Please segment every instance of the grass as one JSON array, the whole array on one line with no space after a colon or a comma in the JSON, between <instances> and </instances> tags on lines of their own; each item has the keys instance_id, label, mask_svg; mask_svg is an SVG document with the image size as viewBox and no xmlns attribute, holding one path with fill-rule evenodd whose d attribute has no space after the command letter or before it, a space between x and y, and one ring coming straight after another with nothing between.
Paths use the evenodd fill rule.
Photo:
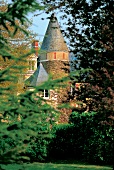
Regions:
<instances>
[{"instance_id":1,"label":"grass","mask_svg":"<svg viewBox=\"0 0 114 170\"><path fill-rule=\"evenodd\" d=\"M5 165L1 164L0 166L0 170L112 170L112 168L103 166L86 165L76 164L61 164L45 163L34 163L32 164L11 164Z\"/></svg>"}]
</instances>

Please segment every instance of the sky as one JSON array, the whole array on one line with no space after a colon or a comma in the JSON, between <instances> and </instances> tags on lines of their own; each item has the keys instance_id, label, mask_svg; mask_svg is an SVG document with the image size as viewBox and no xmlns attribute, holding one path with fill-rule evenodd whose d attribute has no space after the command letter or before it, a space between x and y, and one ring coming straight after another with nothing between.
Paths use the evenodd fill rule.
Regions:
<instances>
[{"instance_id":1,"label":"sky","mask_svg":"<svg viewBox=\"0 0 114 170\"><path fill-rule=\"evenodd\" d=\"M32 29L33 33L37 34L36 39L36 40L40 40L38 41L41 42L43 41L43 38L45 34L49 21L48 17L52 14L47 15L47 14L41 11L42 12L36 11L37 12L28 14L28 17L30 21L32 18L32 24L30 28L31 31ZM61 24L59 25L63 27L61 28L64 28L63 22L60 18L60 16L63 14L59 12L55 12L56 18L57 16L58 22ZM8 3L10 3L13 1L11 0L7 0ZM35 14L39 14L40 13L42 14L35 16ZM43 21L42 19L43 17Z\"/></svg>"},{"instance_id":2,"label":"sky","mask_svg":"<svg viewBox=\"0 0 114 170\"><path fill-rule=\"evenodd\" d=\"M49 21L50 20L46 18L50 15L48 15L43 12L41 15L35 16L33 15L35 14L42 13L40 12L34 12L36 13L32 13L28 15L28 17L31 21L32 18L33 23L32 21L32 26L30 28L32 31L38 35L36 38L37 39L42 41L43 37L45 34ZM8 3L12 3L12 0L7 0ZM40 19L43 18L44 18L44 20Z\"/></svg>"},{"instance_id":3,"label":"sky","mask_svg":"<svg viewBox=\"0 0 114 170\"><path fill-rule=\"evenodd\" d=\"M44 36L47 29L48 23L49 23L49 19L48 18L51 14L48 15L44 13L40 14L42 15L34 16L34 14L29 14L28 16L31 20L32 18L32 25L30 29L35 33L37 34L36 40L37 39L39 39L37 40L42 41ZM55 13L56 16L61 26L64 27L63 24L63 23L60 18L60 16L63 14L59 13ZM36 14L38 13L37 11ZM44 18L43 20L41 19Z\"/></svg>"},{"instance_id":4,"label":"sky","mask_svg":"<svg viewBox=\"0 0 114 170\"><path fill-rule=\"evenodd\" d=\"M34 14L29 14L28 17L30 19L32 19L32 24L30 28L33 32L37 34L36 40L37 39L39 39L37 40L42 41L46 31L49 21L50 20L46 18L50 15L48 15L44 13L40 14L42 15L34 16ZM41 19L44 18L44 20Z\"/></svg>"}]
</instances>

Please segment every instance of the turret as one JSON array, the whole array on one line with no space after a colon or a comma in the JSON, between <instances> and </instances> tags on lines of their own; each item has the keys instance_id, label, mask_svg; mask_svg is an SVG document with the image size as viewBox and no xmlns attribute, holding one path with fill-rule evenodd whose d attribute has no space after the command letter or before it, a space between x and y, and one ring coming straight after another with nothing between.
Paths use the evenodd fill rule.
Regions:
<instances>
[{"instance_id":1,"label":"turret","mask_svg":"<svg viewBox=\"0 0 114 170\"><path fill-rule=\"evenodd\" d=\"M49 74L52 74L54 79L57 78L63 77L65 75L64 73L68 72L69 58L69 50L62 34L57 19L53 13L50 20L50 21L48 25L47 30L42 43L40 57L41 55L41 61L43 65Z\"/></svg>"}]
</instances>

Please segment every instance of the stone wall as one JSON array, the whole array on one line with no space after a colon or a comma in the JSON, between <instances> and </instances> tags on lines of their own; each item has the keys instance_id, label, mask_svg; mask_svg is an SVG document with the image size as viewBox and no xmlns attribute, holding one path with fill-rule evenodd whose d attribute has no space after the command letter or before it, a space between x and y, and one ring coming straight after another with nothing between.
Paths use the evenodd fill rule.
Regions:
<instances>
[{"instance_id":1,"label":"stone wall","mask_svg":"<svg viewBox=\"0 0 114 170\"><path fill-rule=\"evenodd\" d=\"M61 114L60 117L59 122L68 122L68 118L70 113L71 113L71 109L64 109L66 108L59 109L58 107L62 104L67 104L68 102L70 90L70 85L69 81L64 81L66 82L63 82L59 84L58 83L58 88L54 90L50 90L50 101L47 101L53 106L58 110L59 110ZM48 60L42 61L42 63L47 72L47 73L51 75L53 80L60 79L64 77L69 76L70 69L69 60L65 60L63 62L63 60L61 61L61 54L63 54L63 52L61 53L62 52L58 53L57 52L57 56L60 60L54 59L56 60L50 60L52 59ZM68 59L67 56L68 58L68 53L65 53L65 57ZM50 52L50 56L51 58L51 54L53 55L53 53L51 53Z\"/></svg>"},{"instance_id":2,"label":"stone wall","mask_svg":"<svg viewBox=\"0 0 114 170\"><path fill-rule=\"evenodd\" d=\"M53 60L51 61L46 61L42 62L42 63L48 74L50 74L52 77L52 79L56 79L61 78L67 76L68 76L70 68L69 63L69 61L63 61L57 60Z\"/></svg>"}]
</instances>

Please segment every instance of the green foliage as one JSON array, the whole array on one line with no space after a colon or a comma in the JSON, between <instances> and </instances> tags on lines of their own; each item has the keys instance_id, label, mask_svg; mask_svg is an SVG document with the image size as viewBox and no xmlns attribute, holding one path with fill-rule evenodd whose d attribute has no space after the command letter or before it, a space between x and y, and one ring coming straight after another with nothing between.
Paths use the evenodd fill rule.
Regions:
<instances>
[{"instance_id":1,"label":"green foliage","mask_svg":"<svg viewBox=\"0 0 114 170\"><path fill-rule=\"evenodd\" d=\"M114 137L113 128L110 126L103 125L97 120L98 114L93 112L80 114L76 112L73 112L70 117L70 124L64 125L57 125L54 130L55 130L55 137L50 145L51 149L50 154L53 157L57 159L72 159L70 158L80 161L82 161L94 164L113 164L113 139Z\"/></svg>"},{"instance_id":2,"label":"green foliage","mask_svg":"<svg viewBox=\"0 0 114 170\"><path fill-rule=\"evenodd\" d=\"M107 158L110 155L110 160L114 157L114 149L110 150L110 154L108 153L106 148L110 148L112 146L106 141L110 141L110 143L114 143L114 141L112 140L109 132L114 126L114 73L113 75L114 69L114 29L113 25L114 17L114 1L112 0L66 0L68 1L60 0L62 1L54 0L45 0L43 1L52 7L48 10L58 9L63 12L62 19L65 19L66 30L64 33L69 41L70 48L73 53L74 70L79 71L77 72L81 74L75 74L70 79L75 82L84 83L84 87L81 87L79 91L75 91L76 99L86 103L87 109L89 111L95 111L98 113L96 119L91 119L96 122L90 123L89 126L87 122L87 127L91 127L92 123L93 125L92 129L86 129L93 133L93 130L95 130L95 138L93 137L94 144L92 143L93 147L95 143L95 147L97 151L97 152L93 154L96 154L96 159L100 160L104 159L101 153L106 151ZM77 121L75 122L79 127L79 124L86 127L86 125L83 118L78 119L75 117ZM88 136L87 132L84 130L84 134L81 129L79 136L80 141L83 133L84 137L86 133L87 137ZM102 126L97 123L101 120L106 122L106 127L102 125ZM95 152L95 149L90 147L91 151ZM112 127L108 127L107 125L112 125ZM84 139L89 145L90 145L88 141ZM106 131L109 133L107 137ZM100 151L97 150L99 146ZM85 148L86 145L82 147ZM111 118L111 121L108 119ZM87 69L87 71L83 71ZM109 160L109 158L105 161ZM113 168L114 170L114 163ZM92 160L92 154L91 157Z\"/></svg>"},{"instance_id":3,"label":"green foliage","mask_svg":"<svg viewBox=\"0 0 114 170\"><path fill-rule=\"evenodd\" d=\"M65 20L66 31L65 29L64 33L68 39L70 48L73 53L74 70L80 74L75 73L73 77L71 77L72 81L83 83L87 83L84 88L81 89L81 93L76 93L77 98L82 101L88 105L89 111L95 111L99 112L99 116L103 117L107 117L114 114L114 78L113 74L114 62L114 30L113 26L114 14L114 5L113 0L79 0L81 1L75 0L66 0L68 1L60 0L62 1L54 0L44 0L44 2L51 6L50 10L58 8L58 10L62 11L62 20L66 19ZM88 102L86 99L91 98L93 102Z\"/></svg>"},{"instance_id":4,"label":"green foliage","mask_svg":"<svg viewBox=\"0 0 114 170\"><path fill-rule=\"evenodd\" d=\"M30 159L31 162L43 162L47 160L48 154L48 146L50 141L51 135L49 139L49 137L41 137L33 139L30 141L28 146L26 150L26 154Z\"/></svg>"},{"instance_id":5,"label":"green foliage","mask_svg":"<svg viewBox=\"0 0 114 170\"><path fill-rule=\"evenodd\" d=\"M45 101L38 97L38 100L36 100L37 96L35 96L34 92L26 92L25 94L21 94L19 97L17 103L15 99L15 104L13 101L13 106L11 105L6 106L6 109L3 115L3 119L7 121L6 123L1 123L2 126L0 130L1 133L0 138L1 141L4 141L5 148L1 146L1 152L0 157L2 162L7 159L8 162L8 155L10 155L9 159L18 160L18 161L24 159L23 156L31 157L30 158L30 160L40 160L40 161L44 159L47 155L46 156L47 150L47 139L52 137L51 136L51 130L50 128L56 120L56 113L52 107L45 103ZM12 139L13 143L15 143L15 146L10 146L10 143L8 143L9 139ZM9 117L5 119L5 115ZM20 116L20 119L17 118Z\"/></svg>"},{"instance_id":6,"label":"green foliage","mask_svg":"<svg viewBox=\"0 0 114 170\"><path fill-rule=\"evenodd\" d=\"M12 55L12 51L10 50L10 46L9 42L5 39L4 35L0 35L0 57L5 57L14 61L14 63L8 67L4 68L0 71L0 84L2 87L2 83L7 82L7 87L0 88L0 145L1 149L0 154L0 163L6 163L15 161L17 162L21 161L42 160L46 157L47 152L46 148L48 143L48 138L51 138L51 127L56 120L57 113L51 106L47 104L45 100L37 95L41 87L34 89L34 91L24 91L20 94L17 95L15 89L17 77L15 71L22 68L15 65L15 64L24 59L31 53L18 56L18 61L15 55ZM9 4L7 8L4 12L0 12L0 22L8 34L9 38L13 38L18 30L27 36L28 36L28 32L23 29L26 24L27 20L27 14L32 11L44 9L36 0L31 1L25 0L20 1L16 0ZM7 22L12 26L14 30L13 34L7 26ZM17 20L22 24L18 25L16 24L15 20ZM11 84L14 83L14 86ZM4 61L7 62L7 60Z\"/></svg>"},{"instance_id":7,"label":"green foliage","mask_svg":"<svg viewBox=\"0 0 114 170\"><path fill-rule=\"evenodd\" d=\"M76 161L77 159L77 158L75 154L74 148L76 147L76 142L74 147L73 135L74 135L73 133L74 127L73 125L65 124L60 125L62 124L58 125L56 125L53 129L53 130L55 137L53 138L51 143L50 144L50 153L49 151L51 159L65 160L70 158L71 159L75 158ZM75 138L77 139L76 135Z\"/></svg>"}]
</instances>

